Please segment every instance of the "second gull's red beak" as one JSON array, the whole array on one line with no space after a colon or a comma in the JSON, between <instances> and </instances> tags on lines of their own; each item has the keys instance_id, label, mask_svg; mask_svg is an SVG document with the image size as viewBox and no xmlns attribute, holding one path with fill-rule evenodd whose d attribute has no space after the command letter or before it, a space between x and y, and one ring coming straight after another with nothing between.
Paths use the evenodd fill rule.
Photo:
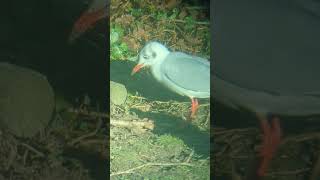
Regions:
<instances>
[{"instance_id":1,"label":"second gull's red beak","mask_svg":"<svg viewBox=\"0 0 320 180\"><path fill-rule=\"evenodd\" d=\"M96 22L105 17L106 17L107 13L107 9L106 8L102 8L93 12L87 12L83 13L75 23L69 37L69 42L73 42L73 41L84 33L89 29L94 26Z\"/></svg>"}]
</instances>

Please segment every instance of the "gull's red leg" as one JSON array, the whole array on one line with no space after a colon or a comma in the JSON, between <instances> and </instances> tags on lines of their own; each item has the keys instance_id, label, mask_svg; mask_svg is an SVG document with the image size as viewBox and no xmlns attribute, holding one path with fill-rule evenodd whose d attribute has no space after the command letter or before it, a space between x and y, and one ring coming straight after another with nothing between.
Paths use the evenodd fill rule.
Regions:
<instances>
[{"instance_id":1,"label":"gull's red leg","mask_svg":"<svg viewBox=\"0 0 320 180\"><path fill-rule=\"evenodd\" d=\"M265 176L266 172L271 161L280 143L281 139L281 134L280 122L278 117L272 117L270 118L271 124L266 117L258 116L260 121L261 127L263 134L263 141L260 153L260 158L261 158L257 173L257 175L261 177Z\"/></svg>"},{"instance_id":2,"label":"gull's red leg","mask_svg":"<svg viewBox=\"0 0 320 180\"><path fill-rule=\"evenodd\" d=\"M192 103L191 110L191 118L195 118L195 115L199 105L198 104L198 100L195 98L191 98Z\"/></svg>"}]
</instances>

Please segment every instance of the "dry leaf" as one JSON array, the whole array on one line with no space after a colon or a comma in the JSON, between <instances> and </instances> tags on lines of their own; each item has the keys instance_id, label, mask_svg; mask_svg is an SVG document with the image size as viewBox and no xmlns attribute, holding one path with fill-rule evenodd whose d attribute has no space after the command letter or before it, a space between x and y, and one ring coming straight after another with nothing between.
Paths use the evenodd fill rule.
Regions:
<instances>
[{"instance_id":1,"label":"dry leaf","mask_svg":"<svg viewBox=\"0 0 320 180\"><path fill-rule=\"evenodd\" d=\"M124 38L123 36L123 41L128 45L129 49L133 49L132 50L137 52L139 50L140 44L139 42L138 42L134 39L130 37L126 36Z\"/></svg>"},{"instance_id":2,"label":"dry leaf","mask_svg":"<svg viewBox=\"0 0 320 180\"><path fill-rule=\"evenodd\" d=\"M170 9L169 10L174 8L178 6L181 2L181 0L168 0L166 1L165 1L164 6L166 9Z\"/></svg>"}]
</instances>

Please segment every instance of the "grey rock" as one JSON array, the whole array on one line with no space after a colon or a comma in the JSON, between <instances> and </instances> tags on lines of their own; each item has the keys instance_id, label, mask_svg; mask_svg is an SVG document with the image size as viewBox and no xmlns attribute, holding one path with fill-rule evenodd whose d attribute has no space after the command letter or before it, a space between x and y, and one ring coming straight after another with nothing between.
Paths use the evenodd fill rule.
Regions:
<instances>
[{"instance_id":1,"label":"grey rock","mask_svg":"<svg viewBox=\"0 0 320 180\"><path fill-rule=\"evenodd\" d=\"M54 108L54 92L45 76L30 69L6 63L0 63L0 128L8 130L14 134L21 137L31 137L46 127L52 116Z\"/></svg>"},{"instance_id":2,"label":"grey rock","mask_svg":"<svg viewBox=\"0 0 320 180\"><path fill-rule=\"evenodd\" d=\"M122 84L111 81L110 82L110 99L113 104L118 105L123 105L125 102L127 98L127 91L126 87Z\"/></svg>"}]
</instances>

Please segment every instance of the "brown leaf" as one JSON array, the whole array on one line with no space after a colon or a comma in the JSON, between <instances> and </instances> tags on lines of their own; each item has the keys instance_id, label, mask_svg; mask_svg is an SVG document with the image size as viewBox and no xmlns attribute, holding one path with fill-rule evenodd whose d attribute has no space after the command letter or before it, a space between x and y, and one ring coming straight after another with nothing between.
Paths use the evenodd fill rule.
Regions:
<instances>
[{"instance_id":1,"label":"brown leaf","mask_svg":"<svg viewBox=\"0 0 320 180\"><path fill-rule=\"evenodd\" d=\"M126 14L128 15L123 15L120 17L115 19L115 24L120 24L121 26L126 27L133 23L135 19L133 16Z\"/></svg>"},{"instance_id":2,"label":"brown leaf","mask_svg":"<svg viewBox=\"0 0 320 180\"><path fill-rule=\"evenodd\" d=\"M164 7L167 9L172 9L178 6L181 2L181 0L169 0L165 1Z\"/></svg>"},{"instance_id":3,"label":"brown leaf","mask_svg":"<svg viewBox=\"0 0 320 180\"><path fill-rule=\"evenodd\" d=\"M180 20L181 19L184 19L188 14L186 10L187 9L182 9L178 16Z\"/></svg>"},{"instance_id":4,"label":"brown leaf","mask_svg":"<svg viewBox=\"0 0 320 180\"><path fill-rule=\"evenodd\" d=\"M132 35L135 39L144 40L146 41L148 39L148 35L146 31L142 28L138 28L140 27L137 28L136 27L132 33Z\"/></svg>"},{"instance_id":5,"label":"brown leaf","mask_svg":"<svg viewBox=\"0 0 320 180\"><path fill-rule=\"evenodd\" d=\"M127 36L125 36L124 38L123 36L123 41L128 45L129 49L133 49L132 50L137 52L139 50L140 44L139 42L138 42L134 39Z\"/></svg>"}]
</instances>

